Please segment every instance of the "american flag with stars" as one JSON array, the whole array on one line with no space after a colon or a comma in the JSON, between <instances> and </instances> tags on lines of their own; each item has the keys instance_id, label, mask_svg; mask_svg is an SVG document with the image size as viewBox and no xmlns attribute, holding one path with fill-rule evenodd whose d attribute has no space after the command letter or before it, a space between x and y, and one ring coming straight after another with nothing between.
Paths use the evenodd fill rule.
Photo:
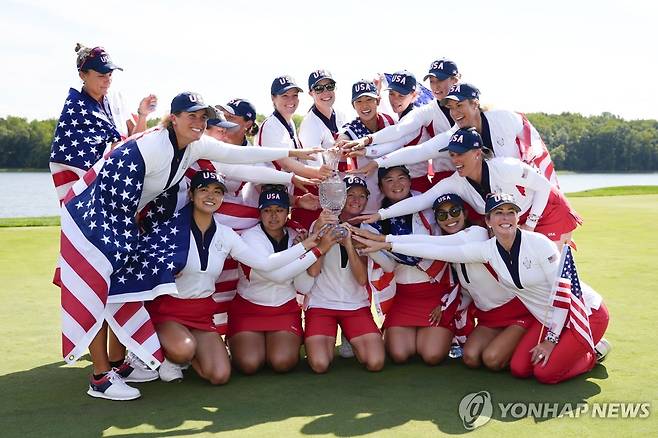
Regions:
<instances>
[{"instance_id":1,"label":"american flag with stars","mask_svg":"<svg viewBox=\"0 0 658 438\"><path fill-rule=\"evenodd\" d=\"M140 225L145 231L140 230L137 219L146 168L136 140L129 140L112 151L106 158L99 161L72 187L65 198L62 219L60 268L63 324L63 356L67 362L74 362L84 353L105 319L123 344L152 368L157 367L164 357L152 323L142 301L159 295L176 293L174 276L185 264L189 242L189 230L190 212L185 209L175 212L175 196L169 196L172 205L168 205L166 196L151 204Z\"/></svg>"},{"instance_id":2,"label":"american flag with stars","mask_svg":"<svg viewBox=\"0 0 658 438\"><path fill-rule=\"evenodd\" d=\"M81 93L74 89L70 89L63 109L56 127L50 153L50 167L58 197L61 202L72 185L79 179L102 157L107 145L119 141L121 137L112 119L109 104L105 99L102 105L85 93Z\"/></svg>"},{"instance_id":3,"label":"american flag with stars","mask_svg":"<svg viewBox=\"0 0 658 438\"><path fill-rule=\"evenodd\" d=\"M567 326L578 340L594 352L594 344L588 317L581 287L571 249L569 245L565 245L562 251L561 263L558 269L559 275L556 281L553 302L553 306L556 312L566 312Z\"/></svg>"}]
</instances>

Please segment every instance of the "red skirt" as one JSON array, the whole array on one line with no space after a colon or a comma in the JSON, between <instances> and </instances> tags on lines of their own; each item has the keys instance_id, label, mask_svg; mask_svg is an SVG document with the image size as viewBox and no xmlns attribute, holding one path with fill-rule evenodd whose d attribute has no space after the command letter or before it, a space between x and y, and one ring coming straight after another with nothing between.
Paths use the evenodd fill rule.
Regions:
<instances>
[{"instance_id":1,"label":"red skirt","mask_svg":"<svg viewBox=\"0 0 658 438\"><path fill-rule=\"evenodd\" d=\"M573 210L565 196L557 189L553 187L546 206L534 231L543 234L553 241L559 241L562 234L568 233L576 229L578 225L582 224L582 218ZM525 223L530 210L523 214L519 219L520 224Z\"/></svg>"},{"instance_id":2,"label":"red skirt","mask_svg":"<svg viewBox=\"0 0 658 438\"><path fill-rule=\"evenodd\" d=\"M429 320L430 314L436 307L440 305L443 295L449 293L451 289L441 290L445 286L440 283L424 282L426 283L402 284L397 284L396 293L393 299L390 310L386 315L382 328L385 329L391 327L431 327ZM446 328L454 331L454 312L458 306L449 306L455 310L442 312L438 326Z\"/></svg>"},{"instance_id":3,"label":"red skirt","mask_svg":"<svg viewBox=\"0 0 658 438\"><path fill-rule=\"evenodd\" d=\"M216 331L216 327L213 321L213 316L217 311L217 304L211 297L191 299L178 298L168 295L161 295L151 301L145 302L145 306L150 315L154 324L170 321L175 321L189 328L205 331Z\"/></svg>"},{"instance_id":4,"label":"red skirt","mask_svg":"<svg viewBox=\"0 0 658 438\"><path fill-rule=\"evenodd\" d=\"M339 324L346 338L350 341L354 338L371 333L382 334L374 321L372 314L369 307L363 307L355 310L340 310L321 308L310 308L305 313L305 336L308 337L318 335L333 337L337 337L337 327Z\"/></svg>"},{"instance_id":5,"label":"red skirt","mask_svg":"<svg viewBox=\"0 0 658 438\"><path fill-rule=\"evenodd\" d=\"M483 311L475 308L475 316L478 320L477 324L490 328L504 328L513 325L517 325L527 329L536 320L517 296L512 299L503 305L487 311Z\"/></svg>"},{"instance_id":6,"label":"red skirt","mask_svg":"<svg viewBox=\"0 0 658 438\"><path fill-rule=\"evenodd\" d=\"M241 297L238 293L231 302L228 312L228 321L227 338L244 331L259 332L288 331L302 337L303 333L301 318L301 310L295 298L289 301L280 306L264 306L253 303Z\"/></svg>"}]
</instances>

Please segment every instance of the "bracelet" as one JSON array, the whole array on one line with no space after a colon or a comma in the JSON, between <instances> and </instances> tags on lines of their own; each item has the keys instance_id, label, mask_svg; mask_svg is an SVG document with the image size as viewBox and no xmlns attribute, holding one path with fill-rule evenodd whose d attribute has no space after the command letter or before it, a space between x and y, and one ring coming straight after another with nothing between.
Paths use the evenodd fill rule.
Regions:
<instances>
[{"instance_id":1,"label":"bracelet","mask_svg":"<svg viewBox=\"0 0 658 438\"><path fill-rule=\"evenodd\" d=\"M549 330L546 334L544 340L554 344L558 344L559 340L559 336L553 332Z\"/></svg>"},{"instance_id":2,"label":"bracelet","mask_svg":"<svg viewBox=\"0 0 658 438\"><path fill-rule=\"evenodd\" d=\"M529 214L527 219L526 222L537 222L540 220L541 216L536 214Z\"/></svg>"},{"instance_id":3,"label":"bracelet","mask_svg":"<svg viewBox=\"0 0 658 438\"><path fill-rule=\"evenodd\" d=\"M371 135L367 135L365 136L366 142L364 142L364 146L368 146L372 144L373 140L373 139Z\"/></svg>"},{"instance_id":4,"label":"bracelet","mask_svg":"<svg viewBox=\"0 0 658 438\"><path fill-rule=\"evenodd\" d=\"M313 247L311 250L311 251L316 257L318 259L323 255L322 251L317 247Z\"/></svg>"}]
</instances>

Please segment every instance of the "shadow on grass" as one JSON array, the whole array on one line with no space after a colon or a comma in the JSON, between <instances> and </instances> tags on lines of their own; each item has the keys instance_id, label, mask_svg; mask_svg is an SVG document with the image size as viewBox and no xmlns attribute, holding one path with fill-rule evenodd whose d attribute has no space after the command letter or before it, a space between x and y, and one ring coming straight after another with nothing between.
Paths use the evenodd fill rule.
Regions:
<instances>
[{"instance_id":1,"label":"shadow on grass","mask_svg":"<svg viewBox=\"0 0 658 438\"><path fill-rule=\"evenodd\" d=\"M437 367L429 367L416 360L406 365L387 364L381 373L367 373L354 360L337 358L328 374L315 376L304 362L292 373L280 376L268 370L251 377L234 374L229 384L221 387L214 387L197 377L193 371L187 372L184 382L168 384L157 381L139 385L143 398L129 402L116 402L93 399L86 395L86 380L90 369L66 367L61 363L48 364L31 370L0 376L2 436L100 436L108 429L111 436L171 437L204 433L237 432L250 427L268 423L268 432L275 435L298 433L308 435L331 434L338 436L356 436L381 431L413 421L430 422L436 426L437 432L462 435L466 431L458 414L458 405L464 395L483 390L490 391L494 403L531 401L542 402L579 403L601 392L598 384L586 379L606 379L606 369L599 365L590 373L557 386L545 386L530 380L516 380L507 373L468 370L458 361L451 360ZM515 421L500 418L498 410L494 407L494 419L501 421ZM294 417L294 423L275 424Z\"/></svg>"}]
</instances>

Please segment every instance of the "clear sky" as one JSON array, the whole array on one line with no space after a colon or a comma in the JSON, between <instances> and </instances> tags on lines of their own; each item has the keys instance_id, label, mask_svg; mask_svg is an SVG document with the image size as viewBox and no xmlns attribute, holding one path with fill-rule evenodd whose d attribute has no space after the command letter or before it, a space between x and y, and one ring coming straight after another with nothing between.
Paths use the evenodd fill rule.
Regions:
<instances>
[{"instance_id":1,"label":"clear sky","mask_svg":"<svg viewBox=\"0 0 658 438\"><path fill-rule=\"evenodd\" d=\"M222 103L237 97L251 99L259 113L270 113L269 87L274 76L285 73L292 75L305 90L308 74L316 68L328 68L338 82L337 108L350 110L350 85L360 78L407 68L421 80L433 59L447 56L456 62L465 80L481 88L483 104L525 112L579 112L587 115L610 112L628 119L647 118L658 119L658 70L657 3L649 1L531 1L439 1L387 0L276 1L242 0L230 1L71 1L3 0L0 18L0 83L0 117L8 114L40 119L59 116L68 87L80 87L75 66L75 43L104 46L124 71L115 71L113 87L121 91L135 110L141 96L152 92L160 97L159 115L167 109L172 96L187 89L200 92L208 103ZM305 96L297 112L304 113L311 101Z\"/></svg>"}]
</instances>

